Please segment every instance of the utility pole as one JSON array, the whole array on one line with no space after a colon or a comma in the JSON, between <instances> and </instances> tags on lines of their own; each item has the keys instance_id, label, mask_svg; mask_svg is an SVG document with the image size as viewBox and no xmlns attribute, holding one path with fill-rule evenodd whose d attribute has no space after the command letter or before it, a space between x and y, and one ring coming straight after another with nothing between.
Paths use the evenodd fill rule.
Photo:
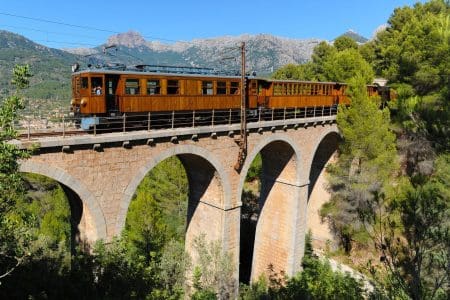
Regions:
<instances>
[{"instance_id":1,"label":"utility pole","mask_svg":"<svg viewBox=\"0 0 450 300\"><path fill-rule=\"evenodd\" d=\"M245 62L245 42L242 42L240 47L241 49L241 89L240 91L241 99L240 130L240 139L237 141L239 145L239 153L237 162L234 167L237 172L240 172L242 168L246 158L247 154L247 134L246 111L246 87L245 89L246 84L245 73L246 75Z\"/></svg>"}]
</instances>

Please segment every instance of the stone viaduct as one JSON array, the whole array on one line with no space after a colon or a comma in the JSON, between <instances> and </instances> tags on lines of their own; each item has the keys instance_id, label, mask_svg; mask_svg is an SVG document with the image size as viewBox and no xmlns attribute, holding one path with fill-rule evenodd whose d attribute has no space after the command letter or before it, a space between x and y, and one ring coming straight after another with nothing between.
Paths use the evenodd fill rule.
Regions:
<instances>
[{"instance_id":1,"label":"stone viaduct","mask_svg":"<svg viewBox=\"0 0 450 300\"><path fill-rule=\"evenodd\" d=\"M237 277L239 267L241 196L246 175L250 165L257 154L261 153L263 168L261 179L260 214L257 222L251 273L254 280L272 264L277 271L284 270L288 276L300 270L308 217L315 214L307 207L317 207L311 197L315 193L323 198L323 186L319 183L325 166L336 149L339 138L334 116L321 117L248 123L248 154L240 174L234 168L238 156L239 148L233 136L239 134L239 124L162 130L75 136L41 138L29 141L17 141L17 145L23 149L37 143L39 147L29 159L21 163L21 171L44 175L61 183L70 198L72 213L79 216L77 227L79 238L91 242L100 239L108 240L121 233L125 223L128 207L139 184L149 171L166 158L177 156L185 167L189 184L189 197L186 236L186 249L190 251L194 236L205 234L207 240L219 240L224 250L232 253Z\"/></svg>"}]
</instances>

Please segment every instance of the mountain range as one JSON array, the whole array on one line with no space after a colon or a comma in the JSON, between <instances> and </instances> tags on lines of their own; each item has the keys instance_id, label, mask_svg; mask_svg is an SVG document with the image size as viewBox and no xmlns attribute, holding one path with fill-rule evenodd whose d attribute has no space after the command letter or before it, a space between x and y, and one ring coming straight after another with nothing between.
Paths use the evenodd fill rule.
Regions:
<instances>
[{"instance_id":1,"label":"mountain range","mask_svg":"<svg viewBox=\"0 0 450 300\"><path fill-rule=\"evenodd\" d=\"M77 61L81 66L119 63L129 65L136 65L140 64L182 66L207 67L227 71L239 70L240 64L239 44L246 42L246 58L248 70L255 71L260 75L267 75L284 65L291 63L300 64L309 60L315 46L324 40L317 39L294 39L279 37L267 34L232 36L226 36L204 39L197 39L187 42L164 43L157 41L149 41L137 32L131 31L110 36L105 43L94 48L60 49L49 48L34 42L20 35L0 29L0 99L9 94L12 88L9 83L11 71L15 64L29 64L33 75L30 88L26 92L26 98L33 99L33 103L43 102L42 109L46 108L67 107L70 100L70 66ZM344 34L360 42L368 40L350 31Z\"/></svg>"},{"instance_id":2,"label":"mountain range","mask_svg":"<svg viewBox=\"0 0 450 300\"><path fill-rule=\"evenodd\" d=\"M105 44L95 48L64 49L72 54L89 55L91 60L105 60L110 63L119 62L129 64L176 65L199 67L209 67L227 71L240 69L240 57L239 46L242 41L246 43L247 69L260 73L267 74L280 67L289 63L303 63L310 59L314 47L322 41L318 39L309 39L301 40L278 37L266 34L254 35L228 36L206 39L198 39L187 42L178 42L167 45L157 41L147 41L138 32L131 31L111 36ZM105 46L109 49L104 53Z\"/></svg>"}]
</instances>

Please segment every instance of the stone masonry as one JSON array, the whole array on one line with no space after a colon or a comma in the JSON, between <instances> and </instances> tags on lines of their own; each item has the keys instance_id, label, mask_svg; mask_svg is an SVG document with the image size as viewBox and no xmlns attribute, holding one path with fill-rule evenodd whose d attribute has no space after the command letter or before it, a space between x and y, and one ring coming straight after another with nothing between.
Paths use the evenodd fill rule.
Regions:
<instances>
[{"instance_id":1,"label":"stone masonry","mask_svg":"<svg viewBox=\"0 0 450 300\"><path fill-rule=\"evenodd\" d=\"M128 208L137 187L146 174L161 161L175 155L179 157L187 172L190 190L187 221L186 247L189 252L192 247L192 238L204 233L208 240L220 240L224 250L233 255L237 275L239 268L239 248L241 196L246 175L251 163L258 153L262 154L263 168L259 218L257 224L251 278L256 279L271 263L276 271L284 270L289 276L300 270L308 215L308 203L310 180L316 181L317 175L312 176L312 166L316 166L314 173L320 173L336 146L337 128L332 117L314 120L305 120L288 123L266 122L249 126L247 158L240 173L233 170L240 150L232 134L238 135L239 124L215 128L183 130L177 129L154 132L114 133L95 136L70 137L55 139L16 142L23 149L35 141L41 146L30 159L22 162L21 171L40 174L55 179L78 195L82 203L82 214L79 226L81 238L89 242L101 239L109 240L120 233L124 226Z\"/></svg>"}]
</instances>

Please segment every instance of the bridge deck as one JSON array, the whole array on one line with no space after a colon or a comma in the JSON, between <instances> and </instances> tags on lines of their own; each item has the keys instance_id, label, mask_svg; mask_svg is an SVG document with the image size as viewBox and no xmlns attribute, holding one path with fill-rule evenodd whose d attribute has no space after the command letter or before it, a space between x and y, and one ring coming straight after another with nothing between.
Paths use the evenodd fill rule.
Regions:
<instances>
[{"instance_id":1,"label":"bridge deck","mask_svg":"<svg viewBox=\"0 0 450 300\"><path fill-rule=\"evenodd\" d=\"M157 139L160 138L202 135L217 133L239 134L240 127L240 123L222 125L164 129L152 130L145 130L121 132L102 133L96 135L87 133L84 135L64 136L44 136L28 140L15 140L10 143L17 145L20 149L24 149L36 146L40 148L49 148L69 146L97 144L132 141ZM281 129L290 127L309 126L318 124L333 123L336 119L335 115L327 116L301 118L269 121L251 122L247 124L247 130L270 130Z\"/></svg>"}]
</instances>

